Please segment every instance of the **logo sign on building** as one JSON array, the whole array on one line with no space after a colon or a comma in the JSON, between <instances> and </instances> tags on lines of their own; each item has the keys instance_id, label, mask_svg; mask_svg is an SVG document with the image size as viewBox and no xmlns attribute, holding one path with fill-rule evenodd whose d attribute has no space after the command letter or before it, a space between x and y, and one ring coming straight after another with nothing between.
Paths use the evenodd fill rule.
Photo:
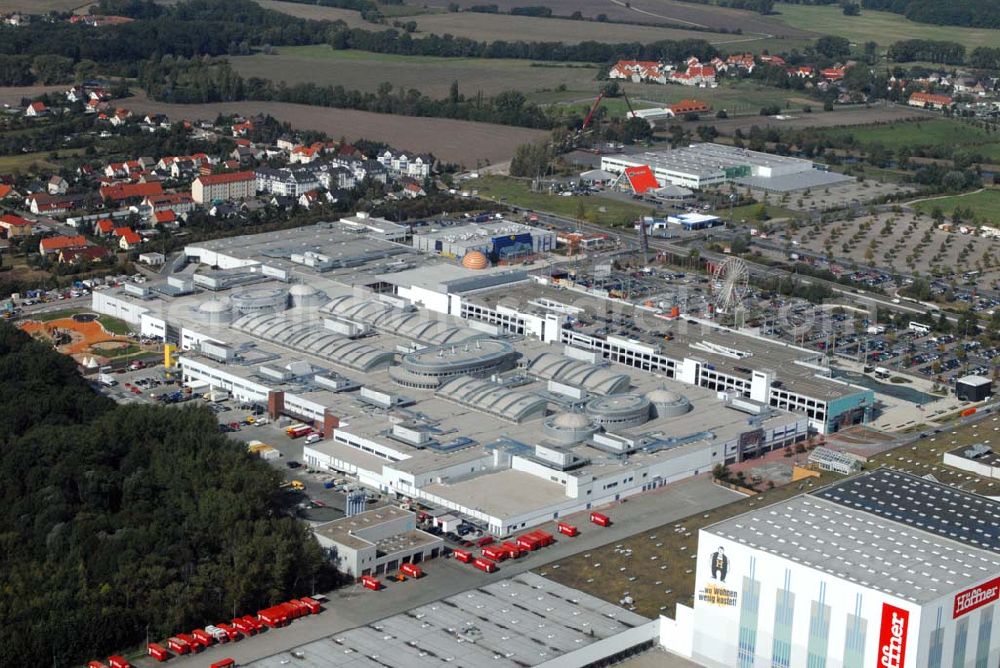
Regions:
<instances>
[{"instance_id":1,"label":"logo sign on building","mask_svg":"<svg viewBox=\"0 0 1000 668\"><path fill-rule=\"evenodd\" d=\"M957 618L965 614L995 601L1000 597L1000 576L984 583L961 592L954 597L953 618Z\"/></svg>"},{"instance_id":2,"label":"logo sign on building","mask_svg":"<svg viewBox=\"0 0 1000 668\"><path fill-rule=\"evenodd\" d=\"M902 668L905 662L906 636L908 631L909 611L900 608L887 603L883 603L881 617L877 665L881 668Z\"/></svg>"}]
</instances>

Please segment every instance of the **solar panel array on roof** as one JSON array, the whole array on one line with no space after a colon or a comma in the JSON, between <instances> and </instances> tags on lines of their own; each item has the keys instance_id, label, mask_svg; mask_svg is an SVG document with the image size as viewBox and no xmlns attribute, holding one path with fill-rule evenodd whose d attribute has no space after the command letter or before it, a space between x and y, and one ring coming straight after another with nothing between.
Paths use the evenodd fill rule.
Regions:
<instances>
[{"instance_id":1,"label":"solar panel array on roof","mask_svg":"<svg viewBox=\"0 0 1000 668\"><path fill-rule=\"evenodd\" d=\"M854 508L981 549L1000 552L1000 503L979 495L967 493L950 486L927 480L907 473L881 468L870 473L848 479L812 493L812 495L850 508Z\"/></svg>"}]
</instances>

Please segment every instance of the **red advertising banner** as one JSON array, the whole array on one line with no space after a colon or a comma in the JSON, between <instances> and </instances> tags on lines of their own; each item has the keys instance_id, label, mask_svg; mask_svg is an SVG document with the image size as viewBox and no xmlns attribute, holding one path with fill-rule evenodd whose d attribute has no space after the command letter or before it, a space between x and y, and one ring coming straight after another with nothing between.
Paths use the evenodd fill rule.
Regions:
<instances>
[{"instance_id":1,"label":"red advertising banner","mask_svg":"<svg viewBox=\"0 0 1000 668\"><path fill-rule=\"evenodd\" d=\"M906 638L908 631L909 611L897 607L883 602L880 629L877 665L881 668L903 668L905 662Z\"/></svg>"},{"instance_id":2,"label":"red advertising banner","mask_svg":"<svg viewBox=\"0 0 1000 668\"><path fill-rule=\"evenodd\" d=\"M963 591L956 595L954 601L953 614L953 618L957 618L978 608L993 602L1000 598L1000 576L984 583Z\"/></svg>"}]
</instances>

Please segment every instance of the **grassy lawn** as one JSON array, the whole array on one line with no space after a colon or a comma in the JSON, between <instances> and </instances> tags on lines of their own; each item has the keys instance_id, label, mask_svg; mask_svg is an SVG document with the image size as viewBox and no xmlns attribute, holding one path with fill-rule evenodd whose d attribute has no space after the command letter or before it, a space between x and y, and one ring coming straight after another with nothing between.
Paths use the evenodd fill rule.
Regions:
<instances>
[{"instance_id":1,"label":"grassy lawn","mask_svg":"<svg viewBox=\"0 0 1000 668\"><path fill-rule=\"evenodd\" d=\"M917 39L952 41L963 44L970 50L978 46L996 46L1000 41L1000 31L996 30L932 25L913 22L898 14L863 9L860 16L853 17L845 16L839 5L817 6L813 5L780 3L775 9L781 13L773 17L792 27L808 30L820 31L824 34L843 36L860 45L868 41L875 41L882 49L897 41Z\"/></svg>"},{"instance_id":2,"label":"grassy lawn","mask_svg":"<svg viewBox=\"0 0 1000 668\"><path fill-rule=\"evenodd\" d=\"M537 570L540 574L615 604L628 592L635 601L636 613L653 618L661 614L673 616L676 603L692 606L695 578L694 571L699 529L763 505L769 505L840 479L835 474L825 473L820 477L787 485L701 513L566 559Z\"/></svg>"},{"instance_id":3,"label":"grassy lawn","mask_svg":"<svg viewBox=\"0 0 1000 668\"><path fill-rule=\"evenodd\" d=\"M106 331L114 335L125 336L135 329L130 324L120 319L106 315L99 315L98 321Z\"/></svg>"},{"instance_id":4,"label":"grassy lawn","mask_svg":"<svg viewBox=\"0 0 1000 668\"><path fill-rule=\"evenodd\" d=\"M624 226L644 215L649 215L650 207L598 196L580 197L568 197L532 192L527 181L504 177L494 177L490 176L470 181L464 187L478 190L480 197L503 201L508 204L569 217L578 217L581 211L587 220L611 226Z\"/></svg>"},{"instance_id":5,"label":"grassy lawn","mask_svg":"<svg viewBox=\"0 0 1000 668\"><path fill-rule=\"evenodd\" d=\"M28 153L13 155L0 156L0 171L5 172L55 171L59 169L59 164L50 158L51 152L45 150L44 152ZM60 158L83 154L81 149L58 151Z\"/></svg>"},{"instance_id":6,"label":"grassy lawn","mask_svg":"<svg viewBox=\"0 0 1000 668\"><path fill-rule=\"evenodd\" d=\"M915 148L920 147L952 147L968 153L980 153L992 159L1000 158L1000 134L989 133L982 129L960 121L941 118L928 120L902 122L883 125L857 126L849 128L836 128L823 132L827 137L838 139L852 137L861 144L880 143L889 149L896 150L903 147Z\"/></svg>"},{"instance_id":7,"label":"grassy lawn","mask_svg":"<svg viewBox=\"0 0 1000 668\"><path fill-rule=\"evenodd\" d=\"M913 205L916 209L929 214L936 208L940 208L949 217L956 206L974 211L976 218L992 221L1000 221L1000 189L986 189L980 192L969 194L922 201Z\"/></svg>"},{"instance_id":8,"label":"grassy lawn","mask_svg":"<svg viewBox=\"0 0 1000 668\"><path fill-rule=\"evenodd\" d=\"M69 318L81 313L88 312L88 309L67 309L63 310L32 314L25 319L34 320L40 322L49 322L65 318Z\"/></svg>"},{"instance_id":9,"label":"grassy lawn","mask_svg":"<svg viewBox=\"0 0 1000 668\"><path fill-rule=\"evenodd\" d=\"M768 219L762 222L766 223L769 220L802 217L802 213L773 204L764 204ZM752 204L732 208L732 219L737 222L744 220L752 222L754 216L759 208L759 204ZM728 208L721 207L715 213L729 221L729 212Z\"/></svg>"}]
</instances>

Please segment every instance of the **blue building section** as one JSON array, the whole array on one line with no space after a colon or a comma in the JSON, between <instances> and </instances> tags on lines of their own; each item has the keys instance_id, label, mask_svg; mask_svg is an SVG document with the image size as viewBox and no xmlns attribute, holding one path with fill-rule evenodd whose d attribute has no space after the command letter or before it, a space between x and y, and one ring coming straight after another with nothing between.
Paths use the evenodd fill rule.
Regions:
<instances>
[{"instance_id":1,"label":"blue building section","mask_svg":"<svg viewBox=\"0 0 1000 668\"><path fill-rule=\"evenodd\" d=\"M875 401L875 396L873 390L859 390L858 392L832 400L827 404L826 433L833 433L851 425L867 423L871 420Z\"/></svg>"},{"instance_id":2,"label":"blue building section","mask_svg":"<svg viewBox=\"0 0 1000 668\"><path fill-rule=\"evenodd\" d=\"M495 262L508 260L527 256L534 253L532 234L529 232L517 234L491 237L491 246L490 259Z\"/></svg>"}]
</instances>

